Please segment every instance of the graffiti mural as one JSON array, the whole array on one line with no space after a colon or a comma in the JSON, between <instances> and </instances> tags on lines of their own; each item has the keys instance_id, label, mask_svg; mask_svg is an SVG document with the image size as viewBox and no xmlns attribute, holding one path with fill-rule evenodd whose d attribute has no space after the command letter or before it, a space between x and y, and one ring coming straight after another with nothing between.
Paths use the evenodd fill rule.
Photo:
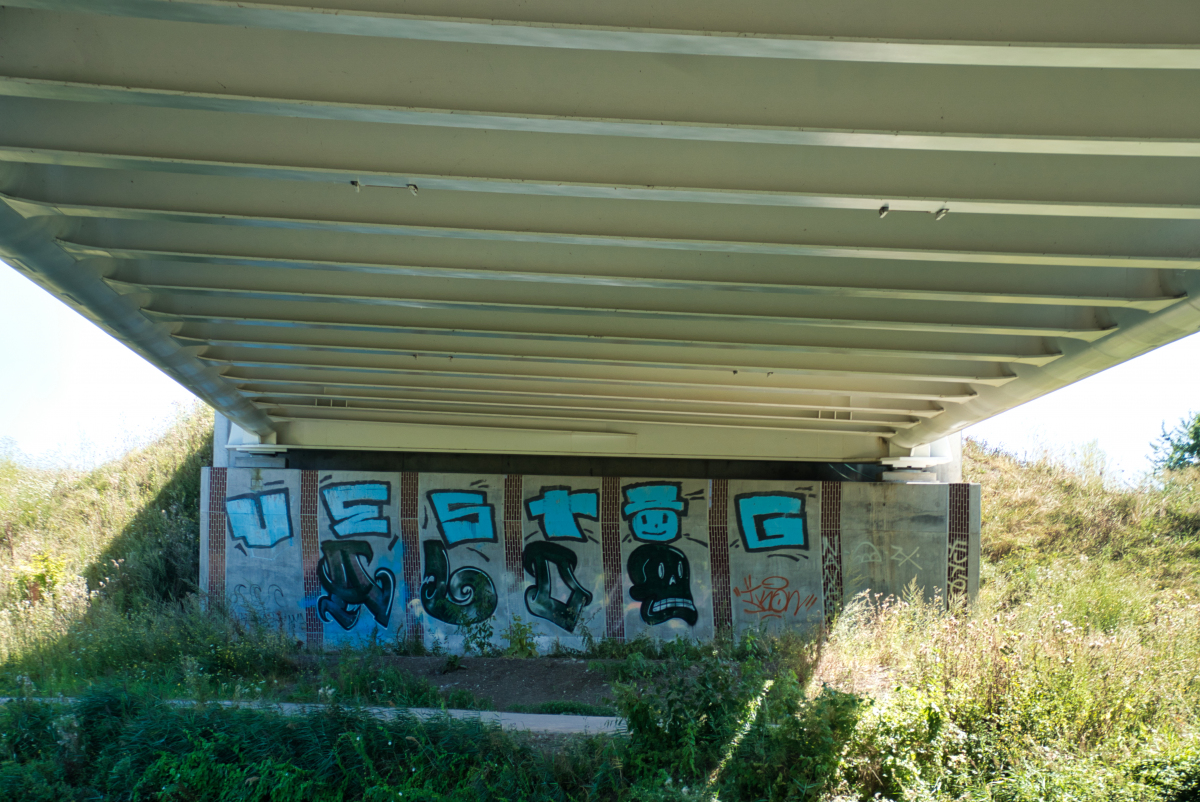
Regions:
<instances>
[{"instance_id":1,"label":"graffiti mural","mask_svg":"<svg viewBox=\"0 0 1200 802\"><path fill-rule=\"evenodd\" d=\"M429 503L433 511L438 531L449 547L470 543L495 542L497 538L494 506L487 503L487 493L483 491L467 490L437 490L426 493Z\"/></svg>"},{"instance_id":2,"label":"graffiti mural","mask_svg":"<svg viewBox=\"0 0 1200 802\"><path fill-rule=\"evenodd\" d=\"M855 547L852 556L853 564L876 563L882 563L882 557L874 544L869 541L861 541Z\"/></svg>"},{"instance_id":3,"label":"graffiti mural","mask_svg":"<svg viewBox=\"0 0 1200 802\"><path fill-rule=\"evenodd\" d=\"M577 648L583 647L585 637L602 637L604 623L596 617L604 615L607 598L603 555L600 539L601 481L592 477L556 477L522 476L519 510L520 518L520 597L514 595L512 610L517 611L516 602L522 602L536 641L548 648L556 641Z\"/></svg>"},{"instance_id":4,"label":"graffiti mural","mask_svg":"<svg viewBox=\"0 0 1200 802\"><path fill-rule=\"evenodd\" d=\"M399 538L399 474L388 473L335 471L316 474L316 481L308 485L307 505L301 504L311 517L301 522L311 528L304 556L313 573L307 579L308 626L326 647L359 646L376 639L402 638L406 620L402 610L407 589L404 580L405 549Z\"/></svg>"},{"instance_id":5,"label":"graffiti mural","mask_svg":"<svg viewBox=\"0 0 1200 802\"><path fill-rule=\"evenodd\" d=\"M743 614L759 616L764 619L781 619L789 613L794 617L804 610L812 609L818 601L817 595L810 593L804 599L800 590L790 588L788 579L781 576L769 576L756 583L750 576L746 576L740 588L735 586L733 591L739 602L743 604Z\"/></svg>"},{"instance_id":6,"label":"graffiti mural","mask_svg":"<svg viewBox=\"0 0 1200 802\"><path fill-rule=\"evenodd\" d=\"M435 619L458 626L477 624L491 617L496 610L498 599L496 589L490 576L484 571L474 567L462 567L452 572L445 546L437 540L426 540L423 544L425 566L420 596L423 609Z\"/></svg>"},{"instance_id":7,"label":"graffiti mural","mask_svg":"<svg viewBox=\"0 0 1200 802\"><path fill-rule=\"evenodd\" d=\"M560 544L540 540L529 545L524 549L523 562L525 571L534 577L535 584L526 588L524 597L527 610L533 615L550 621L568 632L574 632L582 610L591 603L593 595L578 582L575 576L577 557L572 550ZM570 592L565 602L553 595L554 585L551 573L551 565L556 570L561 581Z\"/></svg>"},{"instance_id":8,"label":"graffiti mural","mask_svg":"<svg viewBox=\"0 0 1200 802\"><path fill-rule=\"evenodd\" d=\"M586 540L586 536L580 525L580 519L599 521L599 493L595 491L573 491L569 486L541 487L539 496L525 500L526 512L530 519L537 521L545 537L551 540Z\"/></svg>"},{"instance_id":9,"label":"graffiti mural","mask_svg":"<svg viewBox=\"0 0 1200 802\"><path fill-rule=\"evenodd\" d=\"M468 628L489 622L496 646L515 605L522 605L521 535L506 520L520 517L520 491L509 494L505 475L420 474L418 481L418 534L422 564L420 585L412 611L420 616L427 639L450 650L463 649Z\"/></svg>"},{"instance_id":10,"label":"graffiti mural","mask_svg":"<svg viewBox=\"0 0 1200 802\"><path fill-rule=\"evenodd\" d=\"M640 545L630 555L627 565L627 572L632 583L630 597L641 602L640 613L642 620L649 625L657 625L675 618L683 620L690 626L694 626L699 618L691 590L690 568L686 555L675 547L657 543Z\"/></svg>"},{"instance_id":11,"label":"graffiti mural","mask_svg":"<svg viewBox=\"0 0 1200 802\"><path fill-rule=\"evenodd\" d=\"M749 552L773 551L779 549L794 549L800 552L809 551L809 539L804 510L804 494L791 492L759 492L738 494L735 498L737 527L743 547ZM801 557L808 559L808 554L800 553Z\"/></svg>"},{"instance_id":12,"label":"graffiti mural","mask_svg":"<svg viewBox=\"0 0 1200 802\"><path fill-rule=\"evenodd\" d=\"M667 638L685 634L698 638L710 637L714 631L712 604L712 574L708 522L708 482L704 480L667 481L659 479L631 479L620 483L619 512L623 530L619 568L623 574L623 625L625 638L633 638L644 632L652 637Z\"/></svg>"},{"instance_id":13,"label":"graffiti mural","mask_svg":"<svg viewBox=\"0 0 1200 802\"><path fill-rule=\"evenodd\" d=\"M732 597L731 614L734 630L753 627L776 633L791 629L819 628L823 620L822 560L815 559L820 543L822 507L818 484L798 484L782 488L777 483L730 479L727 513Z\"/></svg>"},{"instance_id":14,"label":"graffiti mural","mask_svg":"<svg viewBox=\"0 0 1200 802\"><path fill-rule=\"evenodd\" d=\"M912 583L927 593L971 597L978 587L979 491L975 485L916 485L576 476L471 475L439 473L402 474L230 467L204 473L201 537L200 585L240 616L264 615L284 631L316 648L337 649L418 637L427 647L459 652L491 631L491 646L504 647L505 632L520 615L539 650L582 648L591 638L712 638L721 631L813 632L857 593L900 594Z\"/></svg>"},{"instance_id":15,"label":"graffiti mural","mask_svg":"<svg viewBox=\"0 0 1200 802\"><path fill-rule=\"evenodd\" d=\"M236 496L225 500L226 513L233 539L252 549L267 549L294 536L290 511L290 493L287 487L267 491Z\"/></svg>"},{"instance_id":16,"label":"graffiti mural","mask_svg":"<svg viewBox=\"0 0 1200 802\"><path fill-rule=\"evenodd\" d=\"M361 535L374 535L386 537L392 534L391 520L384 513L384 509L391 504L391 483L380 481L349 481L325 485L320 488L321 499L330 523L330 529L335 536L340 538Z\"/></svg>"},{"instance_id":17,"label":"graffiti mural","mask_svg":"<svg viewBox=\"0 0 1200 802\"><path fill-rule=\"evenodd\" d=\"M656 482L631 485L623 487L626 502L622 509L622 517L628 522L634 538L644 542L671 543L681 536L681 517L687 514L689 501L681 496L681 483Z\"/></svg>"},{"instance_id":18,"label":"graffiti mural","mask_svg":"<svg viewBox=\"0 0 1200 802\"><path fill-rule=\"evenodd\" d=\"M396 584L395 574L387 568L378 568L372 576L367 567L375 556L370 542L353 540L341 541L334 540L321 543L322 556L317 567L318 580L327 595L318 598L318 611L323 621L332 619L345 630L351 629L357 622L361 609L365 607L380 627L387 628L390 619L393 596Z\"/></svg>"}]
</instances>

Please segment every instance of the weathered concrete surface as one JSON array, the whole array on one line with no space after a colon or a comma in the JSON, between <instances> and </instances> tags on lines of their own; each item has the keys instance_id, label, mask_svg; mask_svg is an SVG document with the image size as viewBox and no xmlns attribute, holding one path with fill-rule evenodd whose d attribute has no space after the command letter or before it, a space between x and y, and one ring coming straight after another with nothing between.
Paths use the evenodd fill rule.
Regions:
<instances>
[{"instance_id":1,"label":"weathered concrete surface","mask_svg":"<svg viewBox=\"0 0 1200 802\"><path fill-rule=\"evenodd\" d=\"M843 485L842 527L845 601L868 589L874 592L903 590L913 582L929 596L935 594L945 595L948 540L948 486L939 484Z\"/></svg>"},{"instance_id":2,"label":"weathered concrete surface","mask_svg":"<svg viewBox=\"0 0 1200 802\"><path fill-rule=\"evenodd\" d=\"M730 575L732 587L732 619L735 632L760 627L774 634L787 629L809 630L820 627L823 621L820 482L802 482L789 485L783 490L777 482L729 481L728 519Z\"/></svg>"},{"instance_id":3,"label":"weathered concrete surface","mask_svg":"<svg viewBox=\"0 0 1200 802\"><path fill-rule=\"evenodd\" d=\"M509 731L564 735L575 734L623 734L626 729L626 720L616 717L536 714L508 712L426 708L407 708L371 706L357 709L375 718L386 721L409 714L424 722L446 717L458 720L476 720ZM320 704L222 700L203 703L224 707L271 711L286 716L297 716L323 710L328 706ZM35 698L36 701L54 704L73 704L76 699L64 697ZM192 700L169 700L164 703L178 707L187 707L199 704ZM11 697L0 697L0 705L17 699Z\"/></svg>"},{"instance_id":4,"label":"weathered concrete surface","mask_svg":"<svg viewBox=\"0 0 1200 802\"><path fill-rule=\"evenodd\" d=\"M331 471L302 471L267 468L215 468L205 472L201 554L202 585L211 596L224 596L236 611L261 614L310 647L335 647L413 639L461 653L473 642L505 647L518 622L540 651L585 645L588 638L711 638L720 631L816 631L859 592L898 594L913 583L929 596L971 596L978 590L979 486L959 484L891 484Z\"/></svg>"}]
</instances>

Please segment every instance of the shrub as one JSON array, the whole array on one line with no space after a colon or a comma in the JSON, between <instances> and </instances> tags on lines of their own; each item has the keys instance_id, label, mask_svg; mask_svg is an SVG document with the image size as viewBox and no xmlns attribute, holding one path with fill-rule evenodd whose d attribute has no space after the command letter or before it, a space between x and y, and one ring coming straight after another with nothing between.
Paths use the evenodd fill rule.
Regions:
<instances>
[{"instance_id":1,"label":"shrub","mask_svg":"<svg viewBox=\"0 0 1200 802\"><path fill-rule=\"evenodd\" d=\"M502 632L501 637L509 644L503 653L505 657L533 658L538 656L537 646L534 636L534 627L532 623L523 621L520 616L513 616L510 625Z\"/></svg>"}]
</instances>

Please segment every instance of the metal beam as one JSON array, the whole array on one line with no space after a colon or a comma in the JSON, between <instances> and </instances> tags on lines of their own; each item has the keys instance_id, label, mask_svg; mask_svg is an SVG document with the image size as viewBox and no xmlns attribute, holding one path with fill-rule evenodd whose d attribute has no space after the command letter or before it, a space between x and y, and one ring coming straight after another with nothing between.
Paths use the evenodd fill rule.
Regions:
<instances>
[{"instance_id":1,"label":"metal beam","mask_svg":"<svg viewBox=\"0 0 1200 802\"><path fill-rule=\"evenodd\" d=\"M1200 220L1200 206L1058 201L994 200L965 198L838 195L767 190L656 186L460 176L365 171L171 158L0 146L0 160L19 163L158 173L323 183L369 188L466 192L576 198L850 210L934 213L944 209L957 214L1138 219Z\"/></svg>"},{"instance_id":2,"label":"metal beam","mask_svg":"<svg viewBox=\"0 0 1200 802\"><path fill-rule=\"evenodd\" d=\"M749 399L667 397L609 393L559 392L541 392L475 387L469 388L406 384L378 384L345 382L325 383L297 380L241 378L226 376L227 381L240 387L242 393L248 396L267 395L303 395L307 397L358 398L378 398L382 400L397 400L397 396L371 395L382 393L403 393L407 395L437 395L483 397L501 397L539 401L544 399L651 404L669 406L704 406L799 410L833 414L866 413L930 419L942 413L942 408L924 408L855 404L833 405L761 400L757 397ZM264 389L269 387L282 387L280 393ZM726 388L734 392L740 388Z\"/></svg>"},{"instance_id":3,"label":"metal beam","mask_svg":"<svg viewBox=\"0 0 1200 802\"><path fill-rule=\"evenodd\" d=\"M901 429L916 425L917 421L889 420L850 417L836 418L824 418L819 415L774 415L736 412L717 412L706 410L658 410L604 405L552 404L542 403L536 404L460 399L403 398L336 394L286 393L259 391L243 391L262 407L283 406L310 406L318 408L390 410L394 407L372 407L368 403L397 404L396 411L408 411L413 407L425 406L494 408L501 411L493 414L510 414L502 410L539 411L538 415L529 416L517 413L514 417L540 417L541 411L546 410L614 415L619 414L656 416L644 422L687 424L697 424L701 418L799 423L814 422L838 424L845 428L882 427ZM343 406L318 403L322 400L346 402ZM631 418L611 418L617 422L629 422ZM665 419L673 417L683 419L673 422ZM413 409L410 411L433 412L438 411ZM300 403L299 399L306 399L309 403ZM610 419L592 417L588 420ZM571 417L563 414L559 419Z\"/></svg>"},{"instance_id":4,"label":"metal beam","mask_svg":"<svg viewBox=\"0 0 1200 802\"><path fill-rule=\"evenodd\" d=\"M833 387L793 387L762 385L738 385L680 380L674 381L636 379L610 375L587 377L561 374L495 373L472 371L433 370L419 368L381 367L277 361L215 358L201 355L198 359L226 370L233 368L260 370L306 371L398 376L422 376L437 379L455 379L471 381L503 381L557 383L572 385L588 385L669 388L683 388L722 391L739 390L767 394L837 396L854 396L884 399L911 400L948 404L964 404L977 397L978 393L965 385L957 392L898 392L890 381L876 387L864 388L845 384ZM259 381L258 376L230 376L229 381L241 383Z\"/></svg>"},{"instance_id":5,"label":"metal beam","mask_svg":"<svg viewBox=\"0 0 1200 802\"><path fill-rule=\"evenodd\" d=\"M866 358L870 357L992 362L1043 365L1062 356L1061 352L1024 354L961 351L864 348L850 345L836 345L826 346L732 341L726 340L712 341L621 336L587 335L491 330L309 321L272 318L251 318L174 313L145 309L143 313L152 319L170 323L255 327L301 331L335 331L395 335L474 338L519 341L570 343L587 346L606 345L619 345L805 354L835 355L847 358Z\"/></svg>"},{"instance_id":6,"label":"metal beam","mask_svg":"<svg viewBox=\"0 0 1200 802\"><path fill-rule=\"evenodd\" d=\"M580 356L562 357L520 354L487 353L333 345L316 343L289 343L186 337L174 334L175 341L190 347L215 347L233 349L296 351L307 353L353 354L386 357L425 358L470 361L494 361L530 364L578 365L600 367L648 368L655 370L693 370L788 376L848 377L877 377L894 381L943 382L999 386L1014 380L1016 375L999 371L994 375L947 374L871 370L850 368L828 369L754 365L741 363L721 365L708 362L696 362L593 358Z\"/></svg>"},{"instance_id":7,"label":"metal beam","mask_svg":"<svg viewBox=\"0 0 1200 802\"><path fill-rule=\"evenodd\" d=\"M1042 293L1017 293L998 290L951 290L699 280L617 275L560 273L516 271L500 268L462 268L307 260L104 247L59 240L60 247L78 258L107 258L116 260L240 266L269 269L306 270L467 280L503 281L644 289L673 289L804 295L922 301L1134 308L1153 312L1180 300L1180 296L1133 297L1127 296L1071 296Z\"/></svg>"},{"instance_id":8,"label":"metal beam","mask_svg":"<svg viewBox=\"0 0 1200 802\"><path fill-rule=\"evenodd\" d=\"M960 152L1191 158L1200 157L1200 140L1105 137L1058 137L1022 135L868 131L771 126L518 114L300 100L94 84L0 76L0 95L65 101L144 106L182 110L373 123L550 134L823 147Z\"/></svg>"},{"instance_id":9,"label":"metal beam","mask_svg":"<svg viewBox=\"0 0 1200 802\"><path fill-rule=\"evenodd\" d=\"M1090 348L1084 349L1037 371L1010 390L985 389L977 398L937 419L924 422L906 433L899 445L907 448L931 442L958 431L975 422L992 416L1163 345L1200 331L1200 299L1191 298L1138 322L1119 332L1111 339Z\"/></svg>"},{"instance_id":10,"label":"metal beam","mask_svg":"<svg viewBox=\"0 0 1200 802\"><path fill-rule=\"evenodd\" d=\"M160 20L263 28L302 32L490 45L704 56L883 63L1095 69L1200 69L1200 52L1193 46L1157 46L897 40L891 41L736 32L695 31L430 16L213 0L7 0L6 5L56 11L95 13Z\"/></svg>"},{"instance_id":11,"label":"metal beam","mask_svg":"<svg viewBox=\"0 0 1200 802\"><path fill-rule=\"evenodd\" d=\"M510 421L527 420L540 422L559 421L574 425L585 423L632 424L652 424L658 426L681 426L710 429L731 429L754 432L766 431L789 432L823 432L889 438L897 434L897 427L891 425L865 424L857 427L853 421L826 420L827 426L814 425L817 421L792 426L718 423L711 422L652 420L617 417L584 417L538 414L487 413L483 412L404 410L364 407L326 407L292 404L262 403L263 407L272 410L288 410L282 413L271 414L273 418L286 418L305 413L320 413L324 410L336 411L338 420L363 420L365 415L386 416L390 419L416 418L437 416L443 419L472 419L479 418Z\"/></svg>"},{"instance_id":12,"label":"metal beam","mask_svg":"<svg viewBox=\"0 0 1200 802\"><path fill-rule=\"evenodd\" d=\"M806 328L842 328L849 329L1064 338L1095 341L1116 330L1116 326L1083 329L1070 328L888 320L817 318L659 310L505 303L292 292L138 283L105 278L109 285L125 293L142 293L196 297L229 298L271 302L341 304L349 306L373 306L397 308L525 315L550 315L572 317L596 317L706 323L754 323Z\"/></svg>"},{"instance_id":13,"label":"metal beam","mask_svg":"<svg viewBox=\"0 0 1200 802\"><path fill-rule=\"evenodd\" d=\"M787 256L802 256L970 264L997 264L1164 269L1200 269L1200 257L1160 257L933 250L658 238L439 227L193 212L46 202L0 194L0 199L25 217L48 216L146 221L379 235L597 247L611 247Z\"/></svg>"}]
</instances>

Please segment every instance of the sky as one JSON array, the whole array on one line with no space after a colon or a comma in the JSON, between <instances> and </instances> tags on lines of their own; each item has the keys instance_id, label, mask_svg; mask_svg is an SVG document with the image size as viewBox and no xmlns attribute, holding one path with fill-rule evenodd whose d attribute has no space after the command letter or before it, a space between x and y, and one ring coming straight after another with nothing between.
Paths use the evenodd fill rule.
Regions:
<instances>
[{"instance_id":1,"label":"sky","mask_svg":"<svg viewBox=\"0 0 1200 802\"><path fill-rule=\"evenodd\" d=\"M104 331L0 261L0 451L13 448L36 463L58 466L89 467L152 439L170 424L180 403L189 407L196 401L192 394Z\"/></svg>"},{"instance_id":2,"label":"sky","mask_svg":"<svg viewBox=\"0 0 1200 802\"><path fill-rule=\"evenodd\" d=\"M91 323L0 261L0 451L15 449L24 457L43 464L89 467L153 438L167 427L179 408L196 402L191 393ZM966 434L1024 457L1049 453L1068 461L1088 452L1092 443L1104 454L1107 475L1118 481L1135 482L1151 468L1151 441L1200 408L1200 336L1195 334L971 427Z\"/></svg>"}]
</instances>

